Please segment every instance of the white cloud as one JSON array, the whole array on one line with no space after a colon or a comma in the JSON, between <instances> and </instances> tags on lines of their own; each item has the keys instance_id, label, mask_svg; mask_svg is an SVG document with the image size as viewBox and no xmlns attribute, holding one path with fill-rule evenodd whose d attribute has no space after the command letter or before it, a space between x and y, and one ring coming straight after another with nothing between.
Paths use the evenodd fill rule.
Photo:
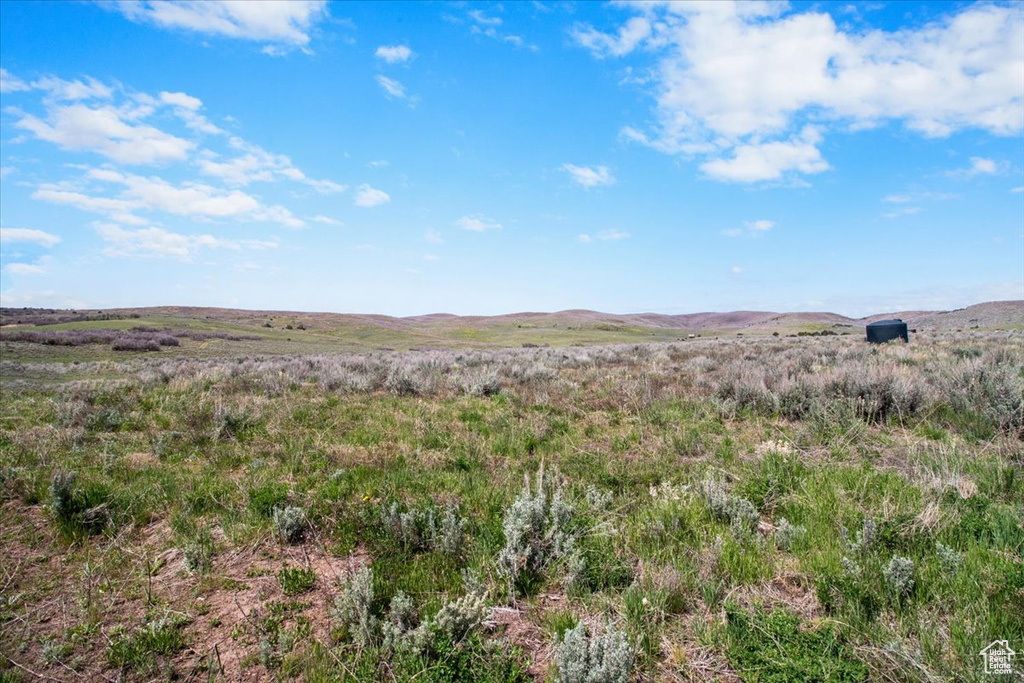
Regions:
<instances>
[{"instance_id":1,"label":"white cloud","mask_svg":"<svg viewBox=\"0 0 1024 683\"><path fill-rule=\"evenodd\" d=\"M468 16L475 22L478 24L488 26L498 26L502 24L502 19L499 17L486 16L481 10L473 10L468 12Z\"/></svg>"},{"instance_id":2,"label":"white cloud","mask_svg":"<svg viewBox=\"0 0 1024 683\"><path fill-rule=\"evenodd\" d=\"M892 211L883 213L882 216L890 219L908 215L913 215L921 212L922 211L921 207L915 206L908 206L904 207L901 207Z\"/></svg>"},{"instance_id":3,"label":"white cloud","mask_svg":"<svg viewBox=\"0 0 1024 683\"><path fill-rule=\"evenodd\" d=\"M382 75L377 75L375 78L381 87L389 97L403 99L407 97L405 87L398 81Z\"/></svg>"},{"instance_id":4,"label":"white cloud","mask_svg":"<svg viewBox=\"0 0 1024 683\"><path fill-rule=\"evenodd\" d=\"M104 241L109 245L103 252L108 256L117 257L124 256L173 257L188 261L202 249L227 249L231 250L254 249L272 249L278 246L273 242L250 240L231 240L215 237L209 234L189 235L170 232L159 228L151 227L131 231L113 223L98 223L93 226Z\"/></svg>"},{"instance_id":5,"label":"white cloud","mask_svg":"<svg viewBox=\"0 0 1024 683\"><path fill-rule=\"evenodd\" d=\"M183 92L172 92L162 91L159 95L161 101L167 104L192 110L199 110L202 106L202 101Z\"/></svg>"},{"instance_id":6,"label":"white cloud","mask_svg":"<svg viewBox=\"0 0 1024 683\"><path fill-rule=\"evenodd\" d=\"M321 194L335 193L345 191L347 186L328 180L316 180L308 178L302 171L295 167L288 156L280 154L273 154L256 145L233 136L229 141L229 145L234 149L244 152L242 156L224 161L218 161L216 155L208 152L196 163L203 174L219 178L226 184L233 187L242 187L254 182L268 182L285 179L306 184Z\"/></svg>"},{"instance_id":7,"label":"white cloud","mask_svg":"<svg viewBox=\"0 0 1024 683\"><path fill-rule=\"evenodd\" d=\"M132 123L123 112L110 105L93 108L80 103L66 106L53 106L49 108L46 122L32 115L15 112L22 117L13 125L32 133L39 139L53 143L66 150L96 152L116 162L128 164L149 164L184 160L195 146L193 142L167 133L152 126Z\"/></svg>"},{"instance_id":8,"label":"white cloud","mask_svg":"<svg viewBox=\"0 0 1024 683\"><path fill-rule=\"evenodd\" d=\"M746 183L781 179L783 175L791 171L797 171L807 174L819 173L829 169L829 165L822 157L816 146L821 138L809 125L799 137L785 142L781 141L740 145L733 148L732 157L727 159L715 159L701 164L700 169L708 176L717 180Z\"/></svg>"},{"instance_id":9,"label":"white cloud","mask_svg":"<svg viewBox=\"0 0 1024 683\"><path fill-rule=\"evenodd\" d=\"M954 178L971 178L981 175L995 175L1004 173L1008 170L1009 165L1006 161L1002 162L987 158L979 157L971 157L969 160L970 164L968 167L947 172L947 176Z\"/></svg>"},{"instance_id":10,"label":"white cloud","mask_svg":"<svg viewBox=\"0 0 1024 683\"><path fill-rule=\"evenodd\" d=\"M227 0L142 0L137 2L120 2L110 5L132 21L150 23L163 28L178 29L247 40L270 43L270 53L280 53L289 47L306 47L310 40L310 33L317 23L328 16L326 0L262 0L258 2Z\"/></svg>"},{"instance_id":11,"label":"white cloud","mask_svg":"<svg viewBox=\"0 0 1024 683\"><path fill-rule=\"evenodd\" d=\"M362 184L359 188L356 194L355 201L355 205L368 208L377 206L389 202L390 198L389 194L381 190L374 188L367 184Z\"/></svg>"},{"instance_id":12,"label":"white cloud","mask_svg":"<svg viewBox=\"0 0 1024 683\"><path fill-rule=\"evenodd\" d=\"M440 260L440 256L433 254L425 254L423 258L427 261L436 261Z\"/></svg>"},{"instance_id":13,"label":"white cloud","mask_svg":"<svg viewBox=\"0 0 1024 683\"><path fill-rule=\"evenodd\" d=\"M390 64L406 62L411 59L414 54L408 46L401 45L395 46L379 46L375 52L375 56Z\"/></svg>"},{"instance_id":14,"label":"white cloud","mask_svg":"<svg viewBox=\"0 0 1024 683\"><path fill-rule=\"evenodd\" d=\"M896 195L888 195L882 199L883 201L889 203L906 203L911 201L912 199L909 195L901 194Z\"/></svg>"},{"instance_id":15,"label":"white cloud","mask_svg":"<svg viewBox=\"0 0 1024 683\"><path fill-rule=\"evenodd\" d=\"M38 264L20 263L9 263L6 267L6 269L9 273L19 275L40 275L46 273L46 268L43 266Z\"/></svg>"},{"instance_id":16,"label":"white cloud","mask_svg":"<svg viewBox=\"0 0 1024 683\"><path fill-rule=\"evenodd\" d=\"M1013 188L1009 191L1012 193L1024 193L1024 186L1018 186Z\"/></svg>"},{"instance_id":17,"label":"white cloud","mask_svg":"<svg viewBox=\"0 0 1024 683\"><path fill-rule=\"evenodd\" d=\"M386 160L373 160L369 162L368 161L367 166L371 168L383 168L389 166L390 162Z\"/></svg>"},{"instance_id":18,"label":"white cloud","mask_svg":"<svg viewBox=\"0 0 1024 683\"><path fill-rule=\"evenodd\" d=\"M0 243L26 242L33 243L46 247L51 247L62 241L59 236L36 229L14 228L8 228L0 227Z\"/></svg>"},{"instance_id":19,"label":"white cloud","mask_svg":"<svg viewBox=\"0 0 1024 683\"><path fill-rule=\"evenodd\" d=\"M435 230L428 230L424 236L424 240L429 243L436 244L443 243L443 239L439 231Z\"/></svg>"},{"instance_id":20,"label":"white cloud","mask_svg":"<svg viewBox=\"0 0 1024 683\"><path fill-rule=\"evenodd\" d=\"M721 234L728 237L739 237L744 236L756 238L764 234L776 226L774 221L766 219L760 219L751 221L744 221L744 228L734 228L722 230Z\"/></svg>"},{"instance_id":21,"label":"white cloud","mask_svg":"<svg viewBox=\"0 0 1024 683\"><path fill-rule=\"evenodd\" d=\"M0 169L0 180L9 176L17 172L16 168L12 166L2 166Z\"/></svg>"},{"instance_id":22,"label":"white cloud","mask_svg":"<svg viewBox=\"0 0 1024 683\"><path fill-rule=\"evenodd\" d=\"M344 224L342 221L325 216L321 215L317 215L310 219L311 221L323 224L335 226L343 226Z\"/></svg>"},{"instance_id":23,"label":"white cloud","mask_svg":"<svg viewBox=\"0 0 1024 683\"><path fill-rule=\"evenodd\" d=\"M599 32L588 26L582 25L575 27L571 33L573 38L581 45L587 48L597 56L602 58L606 56L622 56L630 52L651 35L652 29L650 21L645 17L633 17L625 22L619 29L617 35L610 35Z\"/></svg>"},{"instance_id":24,"label":"white cloud","mask_svg":"<svg viewBox=\"0 0 1024 683\"><path fill-rule=\"evenodd\" d=\"M117 197L95 196L69 186L48 184L41 186L32 194L32 198L53 203L73 206L81 210L108 215L121 223L144 224L144 220L134 215L136 211L160 212L197 220L223 218L272 222L291 228L301 228L306 224L282 206L264 206L254 197L238 190L225 190L202 183L191 182L175 185L157 176L138 176L105 168L89 170L85 175L88 180L119 185L124 188Z\"/></svg>"},{"instance_id":25,"label":"white cloud","mask_svg":"<svg viewBox=\"0 0 1024 683\"><path fill-rule=\"evenodd\" d=\"M739 274L743 272L744 270L742 267L733 265L729 271L733 274Z\"/></svg>"},{"instance_id":26,"label":"white cloud","mask_svg":"<svg viewBox=\"0 0 1024 683\"><path fill-rule=\"evenodd\" d=\"M0 68L0 93L6 93L31 90L31 86L20 79L12 75L5 69Z\"/></svg>"},{"instance_id":27,"label":"white cloud","mask_svg":"<svg viewBox=\"0 0 1024 683\"><path fill-rule=\"evenodd\" d=\"M68 81L51 76L47 76L36 80L31 83L31 88L46 91L51 99L73 101L89 99L110 99L113 93L109 87L92 78L87 78L85 82L80 80Z\"/></svg>"},{"instance_id":28,"label":"white cloud","mask_svg":"<svg viewBox=\"0 0 1024 683\"><path fill-rule=\"evenodd\" d=\"M481 232L489 230L499 230L504 227L496 221L481 214L473 214L462 217L454 222L454 225L470 231Z\"/></svg>"},{"instance_id":29,"label":"white cloud","mask_svg":"<svg viewBox=\"0 0 1024 683\"><path fill-rule=\"evenodd\" d=\"M508 43L520 48L525 47L534 52L539 51L539 47L533 44L529 44L523 37L518 35L501 33L497 28L503 24L501 17L485 15L482 10L470 10L467 15L471 21L470 32L474 35L482 35L500 42ZM496 8L501 9L501 5L495 5ZM457 24L462 22L456 20Z\"/></svg>"},{"instance_id":30,"label":"white cloud","mask_svg":"<svg viewBox=\"0 0 1024 683\"><path fill-rule=\"evenodd\" d=\"M583 243L590 243L595 240L608 241L615 241L629 238L631 235L627 232L615 230L604 230L593 236L586 234L581 234L577 236L577 240Z\"/></svg>"},{"instance_id":31,"label":"white cloud","mask_svg":"<svg viewBox=\"0 0 1024 683\"><path fill-rule=\"evenodd\" d=\"M1016 6L978 3L950 13L922 27L897 31L839 28L824 10L791 11L787 3L723 2L630 4L633 15L614 32L602 33L583 25L574 30L575 39L600 59L643 49L658 55L653 81L658 123L649 133L626 126L623 136L667 153L704 157L702 169L712 179L740 182L776 180L785 175L818 173L829 167L817 149L821 140L796 133L812 119L825 133L830 127L854 131L889 121L900 121L909 129L933 138L973 127L997 135L1018 135L1024 127L1024 15Z\"/></svg>"},{"instance_id":32,"label":"white cloud","mask_svg":"<svg viewBox=\"0 0 1024 683\"><path fill-rule=\"evenodd\" d=\"M599 186L606 186L614 184L616 180L610 171L607 166L599 166L591 167L579 166L568 164L563 164L562 169L567 172L575 183L587 188Z\"/></svg>"}]
</instances>

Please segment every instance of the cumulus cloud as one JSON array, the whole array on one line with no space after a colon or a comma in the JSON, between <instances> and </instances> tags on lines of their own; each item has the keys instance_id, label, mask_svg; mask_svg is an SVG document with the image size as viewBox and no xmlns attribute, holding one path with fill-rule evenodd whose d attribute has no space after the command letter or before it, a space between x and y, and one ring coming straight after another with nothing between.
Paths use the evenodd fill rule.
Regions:
<instances>
[{"instance_id":1,"label":"cumulus cloud","mask_svg":"<svg viewBox=\"0 0 1024 683\"><path fill-rule=\"evenodd\" d=\"M382 190L374 188L367 184L362 184L357 191L354 202L356 206L369 208L390 202L390 195Z\"/></svg>"},{"instance_id":2,"label":"cumulus cloud","mask_svg":"<svg viewBox=\"0 0 1024 683\"><path fill-rule=\"evenodd\" d=\"M325 216L321 215L317 215L310 219L310 220L314 222L328 225L337 226L343 226L344 224L342 221Z\"/></svg>"},{"instance_id":3,"label":"cumulus cloud","mask_svg":"<svg viewBox=\"0 0 1024 683\"><path fill-rule=\"evenodd\" d=\"M598 166L590 167L573 165L567 163L562 165L562 170L566 171L574 182L582 186L587 188L599 186L606 186L614 184L616 180L607 166Z\"/></svg>"},{"instance_id":4,"label":"cumulus cloud","mask_svg":"<svg viewBox=\"0 0 1024 683\"><path fill-rule=\"evenodd\" d=\"M172 135L152 126L133 121L122 111L110 105L95 107L77 104L50 107L46 122L32 115L16 112L20 117L14 125L35 135L38 139L50 142L66 150L95 152L117 162L127 164L149 164L184 160L195 146L195 142Z\"/></svg>"},{"instance_id":5,"label":"cumulus cloud","mask_svg":"<svg viewBox=\"0 0 1024 683\"><path fill-rule=\"evenodd\" d=\"M893 120L926 137L941 137L965 129L979 129L995 135L1016 135L1024 129L1024 16L1015 5L975 4L952 12L922 27L897 31L851 29L837 26L829 13L816 8L792 12L786 3L722 2L628 4L633 15L613 32L601 32L582 24L572 32L576 41L600 59L645 50L657 56L652 81L658 123L647 132L626 126L622 136L667 153L703 158L702 171L715 180L749 183L823 172L829 166L820 153L821 134L831 129L857 130ZM808 136L807 125L812 117L818 127Z\"/></svg>"},{"instance_id":6,"label":"cumulus cloud","mask_svg":"<svg viewBox=\"0 0 1024 683\"><path fill-rule=\"evenodd\" d=\"M20 79L10 74L6 69L0 68L0 93L7 93L31 90L31 86Z\"/></svg>"},{"instance_id":7,"label":"cumulus cloud","mask_svg":"<svg viewBox=\"0 0 1024 683\"><path fill-rule=\"evenodd\" d=\"M979 157L970 157L968 167L950 171L947 175L953 178L971 178L982 175L994 175L1001 174L1007 171L1009 167L1008 162L1002 162L987 158Z\"/></svg>"},{"instance_id":8,"label":"cumulus cloud","mask_svg":"<svg viewBox=\"0 0 1024 683\"><path fill-rule=\"evenodd\" d=\"M202 101L183 92L170 92L164 91L159 94L160 100L165 103L191 110L199 110L202 106Z\"/></svg>"},{"instance_id":9,"label":"cumulus cloud","mask_svg":"<svg viewBox=\"0 0 1024 683\"><path fill-rule=\"evenodd\" d=\"M404 45L390 46L382 46L378 47L375 53L376 57L390 64L403 63L411 59L414 54L410 48Z\"/></svg>"},{"instance_id":10,"label":"cumulus cloud","mask_svg":"<svg viewBox=\"0 0 1024 683\"><path fill-rule=\"evenodd\" d=\"M651 22L645 17L632 17L621 26L616 34L607 34L597 31L586 25L578 25L572 30L571 35L579 44L588 49L598 57L617 56L622 56L632 51L652 34Z\"/></svg>"},{"instance_id":11,"label":"cumulus cloud","mask_svg":"<svg viewBox=\"0 0 1024 683\"><path fill-rule=\"evenodd\" d=\"M61 237L36 229L14 228L8 228L0 227L0 243L8 243L23 242L32 243L49 248L61 242Z\"/></svg>"},{"instance_id":12,"label":"cumulus cloud","mask_svg":"<svg viewBox=\"0 0 1024 683\"><path fill-rule=\"evenodd\" d=\"M733 265L729 271L733 274L739 274L743 272L744 270L742 267Z\"/></svg>"},{"instance_id":13,"label":"cumulus cloud","mask_svg":"<svg viewBox=\"0 0 1024 683\"><path fill-rule=\"evenodd\" d=\"M714 159L701 164L700 168L707 176L717 180L744 183L779 180L789 171L797 171L807 174L819 173L829 169L829 165L822 157L816 145L820 142L820 136L813 127L807 127L800 137L786 141L746 144L735 146L729 158Z\"/></svg>"},{"instance_id":14,"label":"cumulus cloud","mask_svg":"<svg viewBox=\"0 0 1024 683\"><path fill-rule=\"evenodd\" d=\"M52 203L73 206L84 211L105 214L122 223L141 224L146 222L135 214L139 211L156 212L185 217L195 220L229 218L241 220L274 222L290 228L301 228L306 224L284 207L264 205L254 197L238 190L225 190L202 183L188 181L178 186L157 176L142 176L124 173L111 169L104 168L87 170L86 179L96 182L123 186L117 197L90 195L84 189L58 184L44 184L33 193L32 198Z\"/></svg>"},{"instance_id":15,"label":"cumulus cloud","mask_svg":"<svg viewBox=\"0 0 1024 683\"><path fill-rule=\"evenodd\" d=\"M305 48L310 41L310 33L317 23L328 16L326 0L262 0L258 2L241 2L233 0L142 0L135 2L121 2L105 5L118 11L131 21L151 24L161 27L266 43L273 49L268 51L274 55L290 47Z\"/></svg>"},{"instance_id":16,"label":"cumulus cloud","mask_svg":"<svg viewBox=\"0 0 1024 683\"><path fill-rule=\"evenodd\" d=\"M107 86L92 78L88 78L84 81L80 80L68 81L51 76L35 80L30 84L33 89L42 90L47 92L48 97L57 100L74 101L92 99L109 99L114 92Z\"/></svg>"},{"instance_id":17,"label":"cumulus cloud","mask_svg":"<svg viewBox=\"0 0 1024 683\"><path fill-rule=\"evenodd\" d=\"M503 228L501 224L494 220L480 213L461 217L454 222L455 225L469 231L482 232L489 230L499 230Z\"/></svg>"},{"instance_id":18,"label":"cumulus cloud","mask_svg":"<svg viewBox=\"0 0 1024 683\"><path fill-rule=\"evenodd\" d=\"M276 244L272 242L252 240L229 240L206 234L191 235L176 233L154 227L131 230L112 223L98 223L93 225L100 236L109 246L103 250L105 255L115 257L141 256L146 257L172 257L184 260L189 260L203 249L227 249L231 250L254 249L276 249Z\"/></svg>"}]
</instances>

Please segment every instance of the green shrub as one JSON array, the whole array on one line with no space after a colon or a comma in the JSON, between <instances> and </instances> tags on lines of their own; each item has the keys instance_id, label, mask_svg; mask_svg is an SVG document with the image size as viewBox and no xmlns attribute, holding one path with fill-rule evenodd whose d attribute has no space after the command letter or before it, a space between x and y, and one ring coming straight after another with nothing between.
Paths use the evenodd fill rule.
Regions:
<instances>
[{"instance_id":1,"label":"green shrub","mask_svg":"<svg viewBox=\"0 0 1024 683\"><path fill-rule=\"evenodd\" d=\"M633 668L634 654L624 633L607 625L604 635L588 635L586 627L582 622L574 628L566 630L563 639L555 644L555 657L560 683L624 683L628 681Z\"/></svg>"}]
</instances>

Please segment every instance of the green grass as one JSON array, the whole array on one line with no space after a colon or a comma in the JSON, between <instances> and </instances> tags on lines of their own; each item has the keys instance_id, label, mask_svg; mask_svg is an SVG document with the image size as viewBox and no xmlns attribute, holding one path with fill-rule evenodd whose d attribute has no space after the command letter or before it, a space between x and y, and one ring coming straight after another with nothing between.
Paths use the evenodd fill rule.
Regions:
<instances>
[{"instance_id":1,"label":"green grass","mask_svg":"<svg viewBox=\"0 0 1024 683\"><path fill-rule=\"evenodd\" d=\"M980 337L970 342L982 355L956 353L960 340L870 349L844 338L688 342L669 346L547 349L442 355L382 353L353 368L305 357L219 358L195 372L183 363L161 376L133 363L73 366L70 373L8 364L0 397L0 498L7 516L0 532L0 553L13 559L0 577L0 676L22 676L6 657L53 678L67 674L58 661L77 659L85 677L190 675L230 656L267 675L315 680L525 680L538 642L549 645L579 623L611 624L626 634L637 655L634 675L655 681L670 671L699 678L699 660L670 659L671 651L704 651L745 680L860 680L889 666L895 678L978 679L977 652L995 638L1024 646L1024 482L1021 439L1004 405L1022 368L1020 351L1005 339ZM506 544L507 511L540 467L560 474L571 539L509 599L496 561ZM393 600L404 593L415 607L412 630L451 602L481 589L512 627L479 628L461 640L432 642L421 652L387 650L381 634ZM359 565L373 569L373 598L365 613L379 635L361 647L339 629L333 606ZM276 538L274 514L291 505L305 511L305 536L293 546ZM964 363L980 364L971 382L989 382L971 408L955 407ZM730 501L747 500L757 518L737 523L704 489L713 479ZM781 380L803 383L812 409L790 413L779 399L790 387ZM456 509L463 534L453 550L440 542L440 519ZM856 402L859 393L909 408L880 417ZM502 391L485 397L469 390L476 372L497 375ZM895 586L889 568L897 556L909 561L911 583ZM388 373L409 372L417 391L389 389ZM774 532L783 518L804 531L786 542ZM63 495L51 486L56 472L76 473ZM378 378L368 391L344 379L356 372ZM273 329L301 341L330 331ZM558 334L633 334L627 330L557 330ZM200 625L223 648L213 653L198 636ZM333 390L319 381L332 372L342 381Z\"/></svg>"}]
</instances>

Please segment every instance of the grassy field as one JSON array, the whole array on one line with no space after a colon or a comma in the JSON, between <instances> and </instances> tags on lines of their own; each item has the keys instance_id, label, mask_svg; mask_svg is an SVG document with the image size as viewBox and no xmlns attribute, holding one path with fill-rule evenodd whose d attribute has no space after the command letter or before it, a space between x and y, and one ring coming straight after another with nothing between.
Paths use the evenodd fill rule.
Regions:
<instances>
[{"instance_id":1,"label":"grassy field","mask_svg":"<svg viewBox=\"0 0 1024 683\"><path fill-rule=\"evenodd\" d=\"M365 338L277 319L257 340L188 339L149 354L118 353L107 345L58 346L4 340L0 400L0 681L60 680L551 681L987 681L978 652L997 638L1024 652L1024 350L1020 331L917 334L910 345L869 346L859 337L735 337L678 342L679 330L662 331L661 343L639 344L645 329L480 332L469 347L405 350L425 339L368 327ZM250 334L262 324L156 318L71 323L45 329L167 328ZM550 348L479 348L506 338Z\"/></svg>"}]
</instances>

